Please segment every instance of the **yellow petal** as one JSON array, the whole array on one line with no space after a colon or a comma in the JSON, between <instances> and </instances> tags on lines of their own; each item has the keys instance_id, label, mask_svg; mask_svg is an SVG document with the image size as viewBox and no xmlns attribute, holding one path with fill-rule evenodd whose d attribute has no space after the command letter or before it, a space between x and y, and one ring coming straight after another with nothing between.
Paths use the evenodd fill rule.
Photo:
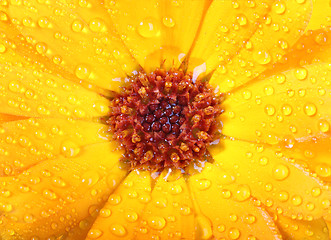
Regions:
<instances>
[{"instance_id":1,"label":"yellow petal","mask_svg":"<svg viewBox=\"0 0 331 240\"><path fill-rule=\"evenodd\" d=\"M297 220L282 216L283 215L277 215L276 220L277 225L278 225L284 239L289 240L299 240L297 239L314 240L319 239L324 240L328 240L329 238L329 232L327 226L325 222L322 218L320 219L315 220L311 221Z\"/></svg>"},{"instance_id":2,"label":"yellow petal","mask_svg":"<svg viewBox=\"0 0 331 240\"><path fill-rule=\"evenodd\" d=\"M45 2L35 1L26 2L18 1L8 3L3 6L3 11L7 17L7 21L3 21L0 26L6 34L5 38L17 44L16 48L19 53L28 57L37 58L36 52L40 60L45 55L50 61L42 61L46 66L53 71L58 72L59 67L65 70L61 72L68 77L89 82L107 89L116 91L121 83L117 78L126 76L125 72L130 73L138 66L114 30L114 28L103 5L100 1L61 1L53 0ZM25 49L23 45L30 47Z\"/></svg>"},{"instance_id":3,"label":"yellow petal","mask_svg":"<svg viewBox=\"0 0 331 240\"><path fill-rule=\"evenodd\" d=\"M276 73L286 71L290 69L312 64L319 62L331 63L331 27L326 27L328 28L307 31L289 51L285 56L270 69L266 71L261 75L256 80L264 78L275 74Z\"/></svg>"},{"instance_id":4,"label":"yellow petal","mask_svg":"<svg viewBox=\"0 0 331 240\"><path fill-rule=\"evenodd\" d=\"M269 0L264 2L260 1L249 2L249 1L242 2L224 1L213 1L209 7L205 17L204 17L202 26L196 41L194 43L193 49L190 58L190 71L198 64L205 63L207 73L214 70L221 62L225 62L235 54L244 42L250 38L258 28L258 23L262 21L264 16L270 11L269 5L273 2Z\"/></svg>"},{"instance_id":5,"label":"yellow petal","mask_svg":"<svg viewBox=\"0 0 331 240\"><path fill-rule=\"evenodd\" d=\"M215 60L213 62L216 66L221 65L215 72L210 80L211 84L219 87L220 92L227 92L246 83L254 78L267 69L272 67L272 64L280 60L281 58L300 37L308 23L308 19L311 13L311 1L276 1L271 5L267 5L270 9L270 13L265 16L259 16L260 25L253 35L244 42L234 43L241 48L229 53L226 61L220 62Z\"/></svg>"},{"instance_id":6,"label":"yellow petal","mask_svg":"<svg viewBox=\"0 0 331 240\"><path fill-rule=\"evenodd\" d=\"M224 126L222 130L225 135L250 141L258 141L273 144L288 140L305 141L312 138L326 137L330 137L330 132L329 128L331 121L331 97L330 99L331 90L329 86L331 78L331 67L329 63L318 63L301 67L284 72L259 81L253 82L247 86L230 94L224 102L225 113L220 116Z\"/></svg>"},{"instance_id":7,"label":"yellow petal","mask_svg":"<svg viewBox=\"0 0 331 240\"><path fill-rule=\"evenodd\" d=\"M136 1L124 0L115 2L107 1L106 8L109 8L110 16L123 40L130 51L144 69L149 72L160 66L171 67L178 67L181 62L188 51L193 41L202 16L204 7L207 1L203 0L199 1L192 1L188 0L180 1L173 1L167 0L163 1L157 0L150 0Z\"/></svg>"},{"instance_id":8,"label":"yellow petal","mask_svg":"<svg viewBox=\"0 0 331 240\"><path fill-rule=\"evenodd\" d=\"M233 178L227 173L212 164L207 163L201 173L194 175L189 178L189 184L194 200L197 204L199 209L203 215L197 216L198 229L201 229L201 234L196 239L209 239L212 237L216 239L280 239L278 231L272 219L264 209L259 206L257 202L250 198L250 192L246 185L238 185L233 183Z\"/></svg>"},{"instance_id":9,"label":"yellow petal","mask_svg":"<svg viewBox=\"0 0 331 240\"><path fill-rule=\"evenodd\" d=\"M330 161L331 153L331 140L330 136L325 138L314 138L310 140L301 142L290 140L290 144L288 141L276 148L277 151L282 152L285 156L289 158L294 158L301 162L300 163L314 172L320 178L324 181L331 182L331 165Z\"/></svg>"},{"instance_id":10,"label":"yellow petal","mask_svg":"<svg viewBox=\"0 0 331 240\"><path fill-rule=\"evenodd\" d=\"M313 0L313 10L311 18L308 26L307 29L313 29L311 30L322 28L320 27L331 25L331 5L330 1L320 0Z\"/></svg>"},{"instance_id":11,"label":"yellow petal","mask_svg":"<svg viewBox=\"0 0 331 240\"><path fill-rule=\"evenodd\" d=\"M138 229L139 222L143 213L142 212L146 203L150 200L151 186L151 175L149 171L140 171L136 170L131 172L114 193L110 195L107 202L103 208L99 211L99 215L89 232L86 239L124 239L134 239L134 234Z\"/></svg>"},{"instance_id":12,"label":"yellow petal","mask_svg":"<svg viewBox=\"0 0 331 240\"><path fill-rule=\"evenodd\" d=\"M110 143L101 143L85 147L80 154L73 158L68 158L60 157L54 160L46 161L31 168L24 173L16 177L4 177L0 178L2 189L0 197L1 206L0 209L1 214L0 221L0 236L4 239L30 239L37 237L43 239L61 236L76 226L83 220L90 216L96 217L97 213L106 200L109 194L115 189L127 172L125 169L117 164L122 152L114 151Z\"/></svg>"},{"instance_id":13,"label":"yellow petal","mask_svg":"<svg viewBox=\"0 0 331 240\"><path fill-rule=\"evenodd\" d=\"M76 118L83 118L83 119L102 116L106 115L108 111L108 100L93 92L88 90L77 84L73 83L58 76L39 71L33 68L16 66L9 62L1 62L0 65L1 74L0 78L1 84L0 112L13 115L35 117L50 117L65 118L69 117Z\"/></svg>"},{"instance_id":14,"label":"yellow petal","mask_svg":"<svg viewBox=\"0 0 331 240\"><path fill-rule=\"evenodd\" d=\"M81 147L86 145L108 141L107 137L105 133L107 129L105 125L97 123L81 121L57 119L36 119L32 118L24 120L7 122L0 124L0 176L9 175L16 175L26 169L38 163L48 159L52 159L56 156L60 154L67 157L71 157L79 155L82 151Z\"/></svg>"},{"instance_id":15,"label":"yellow petal","mask_svg":"<svg viewBox=\"0 0 331 240\"><path fill-rule=\"evenodd\" d=\"M331 193L323 183L306 171L301 165L297 164L295 159L288 159L280 152L276 152L267 146L249 143L241 141L224 139L220 146L211 149L211 153L217 164L226 170L235 175L237 184L249 184L252 195L260 200L268 207L288 216L294 216L309 220L321 217L326 214L330 205Z\"/></svg>"},{"instance_id":16,"label":"yellow petal","mask_svg":"<svg viewBox=\"0 0 331 240\"><path fill-rule=\"evenodd\" d=\"M167 176L164 171L157 180L151 194L151 200L146 205L142 214L140 227L137 231L137 239L151 239L155 236L157 236L161 239L194 239L194 217L193 206L190 197L188 187L181 173L171 180L172 176Z\"/></svg>"}]
</instances>

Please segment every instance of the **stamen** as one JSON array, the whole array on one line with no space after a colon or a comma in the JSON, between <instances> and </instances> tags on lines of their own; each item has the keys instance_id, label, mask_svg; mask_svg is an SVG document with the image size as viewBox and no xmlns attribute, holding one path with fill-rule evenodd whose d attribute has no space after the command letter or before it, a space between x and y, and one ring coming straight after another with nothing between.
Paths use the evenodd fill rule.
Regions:
<instances>
[{"instance_id":1,"label":"stamen","mask_svg":"<svg viewBox=\"0 0 331 240\"><path fill-rule=\"evenodd\" d=\"M194 83L192 80L192 74L186 74L180 70L174 70L166 71L162 69L158 69L148 74L141 72L132 77L130 85L124 88L122 93L110 102L112 111L107 122L109 125L109 130L124 148L126 158L130 161L132 168L147 168L156 170L160 170L166 167L171 167L182 168L186 166L195 159L200 159L206 153L206 149L209 144L218 137L216 133L221 124L216 121L217 116L222 113L220 106L221 98L214 95L213 90L207 83L198 80Z\"/></svg>"}]
</instances>

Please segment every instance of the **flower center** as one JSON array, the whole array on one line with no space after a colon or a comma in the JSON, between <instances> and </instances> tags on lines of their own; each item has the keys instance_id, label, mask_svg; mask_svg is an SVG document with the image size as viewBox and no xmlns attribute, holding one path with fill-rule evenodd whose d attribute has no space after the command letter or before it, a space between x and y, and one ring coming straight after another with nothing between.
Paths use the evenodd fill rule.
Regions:
<instances>
[{"instance_id":1,"label":"flower center","mask_svg":"<svg viewBox=\"0 0 331 240\"><path fill-rule=\"evenodd\" d=\"M212 88L205 82L192 80L192 74L185 73L181 70L172 70L166 71L162 69L157 69L149 74L140 72L132 77L127 87L124 87L122 92L111 101L111 107L112 111L107 122L109 125L109 130L125 149L125 159L129 160L132 168L146 168L156 170L160 170L167 167L185 168L191 161L201 159L206 153L208 145L217 138L217 134L221 124L216 121L217 116L222 112L220 106L221 98L216 96Z\"/></svg>"}]
</instances>

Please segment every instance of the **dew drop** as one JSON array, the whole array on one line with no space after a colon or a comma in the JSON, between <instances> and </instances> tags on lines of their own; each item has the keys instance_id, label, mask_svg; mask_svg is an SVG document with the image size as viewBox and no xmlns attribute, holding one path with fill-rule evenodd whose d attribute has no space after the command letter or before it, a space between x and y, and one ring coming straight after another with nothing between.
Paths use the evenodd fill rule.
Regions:
<instances>
[{"instance_id":1,"label":"dew drop","mask_svg":"<svg viewBox=\"0 0 331 240\"><path fill-rule=\"evenodd\" d=\"M90 69L86 66L82 64L80 64L76 66L75 70L75 74L77 77L78 78L84 80L89 78L87 77L89 77L91 73Z\"/></svg>"},{"instance_id":2,"label":"dew drop","mask_svg":"<svg viewBox=\"0 0 331 240\"><path fill-rule=\"evenodd\" d=\"M274 11L278 14L283 14L285 12L286 8L285 4L282 2L275 2L273 5L273 7Z\"/></svg>"},{"instance_id":3,"label":"dew drop","mask_svg":"<svg viewBox=\"0 0 331 240\"><path fill-rule=\"evenodd\" d=\"M154 19L148 18L140 22L137 29L139 34L143 37L145 38L149 38L156 37L160 36L160 29L157 23Z\"/></svg>"},{"instance_id":4,"label":"dew drop","mask_svg":"<svg viewBox=\"0 0 331 240\"><path fill-rule=\"evenodd\" d=\"M138 219L138 214L135 212L130 212L126 214L126 219L128 222L132 222L132 223L137 221Z\"/></svg>"},{"instance_id":5,"label":"dew drop","mask_svg":"<svg viewBox=\"0 0 331 240\"><path fill-rule=\"evenodd\" d=\"M315 172L321 177L330 177L331 175L331 170L330 166L329 166L326 164L318 164L315 168Z\"/></svg>"},{"instance_id":6,"label":"dew drop","mask_svg":"<svg viewBox=\"0 0 331 240\"><path fill-rule=\"evenodd\" d=\"M48 199L50 200L54 200L58 197L57 196L53 191L49 189L45 189L43 192L43 196Z\"/></svg>"},{"instance_id":7,"label":"dew drop","mask_svg":"<svg viewBox=\"0 0 331 240\"><path fill-rule=\"evenodd\" d=\"M167 27L171 28L175 26L175 22L172 18L168 17L164 17L163 20L163 24Z\"/></svg>"},{"instance_id":8,"label":"dew drop","mask_svg":"<svg viewBox=\"0 0 331 240\"><path fill-rule=\"evenodd\" d=\"M281 202L285 202L289 199L289 195L288 192L284 191L280 191L282 192L279 192L277 196L278 198Z\"/></svg>"},{"instance_id":9,"label":"dew drop","mask_svg":"<svg viewBox=\"0 0 331 240\"><path fill-rule=\"evenodd\" d=\"M296 195L292 197L291 201L294 206L298 206L302 204L302 198L300 196Z\"/></svg>"},{"instance_id":10,"label":"dew drop","mask_svg":"<svg viewBox=\"0 0 331 240\"><path fill-rule=\"evenodd\" d=\"M287 116L291 115L292 111L292 107L290 105L286 104L282 106L282 113L286 116Z\"/></svg>"},{"instance_id":11,"label":"dew drop","mask_svg":"<svg viewBox=\"0 0 331 240\"><path fill-rule=\"evenodd\" d=\"M61 153L66 157L73 157L77 156L80 151L80 149L78 145L72 141L68 140L65 140L61 145Z\"/></svg>"},{"instance_id":12,"label":"dew drop","mask_svg":"<svg viewBox=\"0 0 331 240\"><path fill-rule=\"evenodd\" d=\"M117 224L113 224L110 228L111 233L112 233L116 236L120 237L124 237L127 233L127 231L123 225Z\"/></svg>"},{"instance_id":13,"label":"dew drop","mask_svg":"<svg viewBox=\"0 0 331 240\"><path fill-rule=\"evenodd\" d=\"M294 72L295 77L299 80L303 80L306 79L307 75L308 74L307 69L306 69L302 67L301 68L297 68Z\"/></svg>"},{"instance_id":14,"label":"dew drop","mask_svg":"<svg viewBox=\"0 0 331 240\"><path fill-rule=\"evenodd\" d=\"M0 53L4 53L6 51L6 47L2 44L0 44Z\"/></svg>"},{"instance_id":15,"label":"dew drop","mask_svg":"<svg viewBox=\"0 0 331 240\"><path fill-rule=\"evenodd\" d=\"M232 228L230 229L228 234L229 238L234 240L239 238L240 237L240 233L239 229L235 228Z\"/></svg>"},{"instance_id":16,"label":"dew drop","mask_svg":"<svg viewBox=\"0 0 331 240\"><path fill-rule=\"evenodd\" d=\"M199 179L201 180L197 181L197 188L200 190L204 190L208 189L211 185L211 181L207 179Z\"/></svg>"},{"instance_id":17,"label":"dew drop","mask_svg":"<svg viewBox=\"0 0 331 240\"><path fill-rule=\"evenodd\" d=\"M101 230L97 229L91 229L88 234L88 237L92 239L96 239L100 238L103 234L103 232Z\"/></svg>"},{"instance_id":18,"label":"dew drop","mask_svg":"<svg viewBox=\"0 0 331 240\"><path fill-rule=\"evenodd\" d=\"M278 164L280 165L276 165L273 170L273 177L277 180L283 180L288 177L289 173L289 171L288 167L282 164Z\"/></svg>"},{"instance_id":19,"label":"dew drop","mask_svg":"<svg viewBox=\"0 0 331 240\"><path fill-rule=\"evenodd\" d=\"M84 173L81 177L82 180L81 181L84 185L90 187L94 185L98 182L100 177L98 173L95 171L88 171Z\"/></svg>"},{"instance_id":20,"label":"dew drop","mask_svg":"<svg viewBox=\"0 0 331 240\"><path fill-rule=\"evenodd\" d=\"M106 208L102 208L104 209L101 209L99 215L104 218L106 218L110 216L111 216L112 213L110 209Z\"/></svg>"},{"instance_id":21,"label":"dew drop","mask_svg":"<svg viewBox=\"0 0 331 240\"><path fill-rule=\"evenodd\" d=\"M197 228L197 239L209 239L211 238L213 234L212 227L211 223L209 219L202 215L198 215L196 218Z\"/></svg>"},{"instance_id":22,"label":"dew drop","mask_svg":"<svg viewBox=\"0 0 331 240\"><path fill-rule=\"evenodd\" d=\"M316 114L317 110L316 106L314 105L316 104L310 103L306 104L304 107L304 111L307 116L314 116Z\"/></svg>"},{"instance_id":23,"label":"dew drop","mask_svg":"<svg viewBox=\"0 0 331 240\"><path fill-rule=\"evenodd\" d=\"M251 196L251 192L249 187L246 185L239 185L237 188L237 189L234 194L234 197L236 200L241 202L246 200Z\"/></svg>"},{"instance_id":24,"label":"dew drop","mask_svg":"<svg viewBox=\"0 0 331 240\"><path fill-rule=\"evenodd\" d=\"M271 57L269 53L270 52L268 52L264 50L261 50L253 53L253 57L256 61L257 62L262 65L264 65L270 63L271 59Z\"/></svg>"},{"instance_id":25,"label":"dew drop","mask_svg":"<svg viewBox=\"0 0 331 240\"><path fill-rule=\"evenodd\" d=\"M72 22L71 29L75 32L81 32L84 27L84 23L80 20L75 20Z\"/></svg>"},{"instance_id":26,"label":"dew drop","mask_svg":"<svg viewBox=\"0 0 331 240\"><path fill-rule=\"evenodd\" d=\"M158 230L160 230L164 228L166 224L166 222L164 218L162 217L153 217L148 220L148 225L152 228Z\"/></svg>"},{"instance_id":27,"label":"dew drop","mask_svg":"<svg viewBox=\"0 0 331 240\"><path fill-rule=\"evenodd\" d=\"M320 121L319 119L318 126L321 132L326 133L330 131L330 125L328 121L323 119L321 119Z\"/></svg>"},{"instance_id":28,"label":"dew drop","mask_svg":"<svg viewBox=\"0 0 331 240\"><path fill-rule=\"evenodd\" d=\"M275 107L272 105L266 105L265 108L265 113L270 116L273 116L275 113Z\"/></svg>"},{"instance_id":29,"label":"dew drop","mask_svg":"<svg viewBox=\"0 0 331 240\"><path fill-rule=\"evenodd\" d=\"M102 19L98 18L94 18L96 19L92 19L89 23L89 26L92 32L105 32L107 31L107 27L105 23Z\"/></svg>"}]
</instances>

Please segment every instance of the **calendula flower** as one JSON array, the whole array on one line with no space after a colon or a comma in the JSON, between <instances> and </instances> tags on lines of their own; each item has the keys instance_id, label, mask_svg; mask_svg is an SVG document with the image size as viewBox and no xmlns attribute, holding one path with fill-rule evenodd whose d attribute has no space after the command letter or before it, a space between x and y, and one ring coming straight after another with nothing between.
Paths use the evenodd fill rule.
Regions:
<instances>
[{"instance_id":1,"label":"calendula flower","mask_svg":"<svg viewBox=\"0 0 331 240\"><path fill-rule=\"evenodd\" d=\"M45 239L268 239L329 239L330 216L331 144L331 50L330 7L328 1L312 2L308 0L113 0L0 0L0 239Z\"/></svg>"}]
</instances>

